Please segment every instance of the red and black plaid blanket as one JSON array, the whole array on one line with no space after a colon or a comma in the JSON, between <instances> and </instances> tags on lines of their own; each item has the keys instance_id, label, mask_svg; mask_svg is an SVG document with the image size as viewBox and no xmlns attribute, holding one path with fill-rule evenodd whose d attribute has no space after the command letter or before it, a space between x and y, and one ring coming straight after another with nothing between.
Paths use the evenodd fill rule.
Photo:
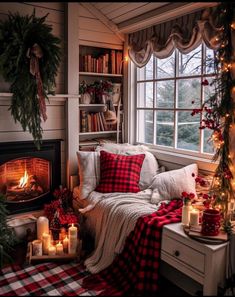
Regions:
<instances>
[{"instance_id":1,"label":"red and black plaid blanket","mask_svg":"<svg viewBox=\"0 0 235 297\"><path fill-rule=\"evenodd\" d=\"M83 287L96 290L101 291L100 295L107 296L119 296L123 295L134 296L153 296L158 290L159 265L160 259L161 241L162 227L166 224L181 222L182 200L178 199L173 199L167 204L163 203L157 212L139 218L134 229L127 238L122 253L118 255L110 266L97 274L91 275L84 279L83 283Z\"/></svg>"}]
</instances>

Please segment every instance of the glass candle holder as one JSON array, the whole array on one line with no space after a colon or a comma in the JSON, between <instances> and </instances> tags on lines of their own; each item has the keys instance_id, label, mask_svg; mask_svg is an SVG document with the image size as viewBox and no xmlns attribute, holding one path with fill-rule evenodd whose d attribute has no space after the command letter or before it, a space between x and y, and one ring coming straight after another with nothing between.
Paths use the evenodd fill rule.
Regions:
<instances>
[{"instance_id":1,"label":"glass candle holder","mask_svg":"<svg viewBox=\"0 0 235 297\"><path fill-rule=\"evenodd\" d=\"M219 211L214 209L207 209L203 211L202 220L202 228L201 233L204 235L211 236L215 236L219 234L219 232L221 224L221 216Z\"/></svg>"}]
</instances>

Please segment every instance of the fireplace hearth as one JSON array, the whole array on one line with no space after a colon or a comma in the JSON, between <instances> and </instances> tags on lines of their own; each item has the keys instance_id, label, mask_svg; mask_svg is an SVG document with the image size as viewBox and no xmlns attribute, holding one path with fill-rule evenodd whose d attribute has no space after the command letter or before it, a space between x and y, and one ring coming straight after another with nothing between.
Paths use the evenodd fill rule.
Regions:
<instances>
[{"instance_id":1,"label":"fireplace hearth","mask_svg":"<svg viewBox=\"0 0 235 297\"><path fill-rule=\"evenodd\" d=\"M61 184L61 150L60 148L61 140L44 140L41 146L40 150L38 150L32 141L16 142L0 143L0 193L5 195L7 203L7 208L10 214L26 212L43 208L44 203L50 202L52 198L52 191Z\"/></svg>"}]
</instances>

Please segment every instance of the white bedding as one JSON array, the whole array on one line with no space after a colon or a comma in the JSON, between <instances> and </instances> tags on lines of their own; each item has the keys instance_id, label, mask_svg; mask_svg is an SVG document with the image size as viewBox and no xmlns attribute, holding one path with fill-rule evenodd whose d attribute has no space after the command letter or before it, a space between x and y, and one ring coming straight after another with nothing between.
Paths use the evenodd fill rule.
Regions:
<instances>
[{"instance_id":1,"label":"white bedding","mask_svg":"<svg viewBox=\"0 0 235 297\"><path fill-rule=\"evenodd\" d=\"M151 204L152 189L147 189L138 193L112 193L104 194L93 191L89 196L86 202L88 205L84 208L78 209L87 217L90 230L94 232L95 238L95 249L93 253L85 262L86 268L92 273L96 273L102 270L111 264L116 254L120 253L122 251L126 238L133 229L137 220L141 216L152 213L158 209L160 204Z\"/></svg>"}]
</instances>

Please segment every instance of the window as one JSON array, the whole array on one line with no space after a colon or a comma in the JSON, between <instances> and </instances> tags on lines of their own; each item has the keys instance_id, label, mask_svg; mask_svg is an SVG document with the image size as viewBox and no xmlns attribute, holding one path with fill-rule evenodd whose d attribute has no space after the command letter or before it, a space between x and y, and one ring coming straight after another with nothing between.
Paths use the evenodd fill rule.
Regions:
<instances>
[{"instance_id":1,"label":"window","mask_svg":"<svg viewBox=\"0 0 235 297\"><path fill-rule=\"evenodd\" d=\"M208 48L203 43L199 47L187 54L182 54L176 49L171 56L164 59L158 59L153 55L145 67L136 69L137 88L136 117L137 128L136 133L136 141L140 143L151 144L167 149L188 152L212 154L213 150L212 143L208 141L211 134L209 130L200 130L200 114L193 116L191 115L193 108L200 108L202 104L213 91L211 85L205 86L201 83L206 80L210 83L213 79L213 62L214 52Z\"/></svg>"}]
</instances>

